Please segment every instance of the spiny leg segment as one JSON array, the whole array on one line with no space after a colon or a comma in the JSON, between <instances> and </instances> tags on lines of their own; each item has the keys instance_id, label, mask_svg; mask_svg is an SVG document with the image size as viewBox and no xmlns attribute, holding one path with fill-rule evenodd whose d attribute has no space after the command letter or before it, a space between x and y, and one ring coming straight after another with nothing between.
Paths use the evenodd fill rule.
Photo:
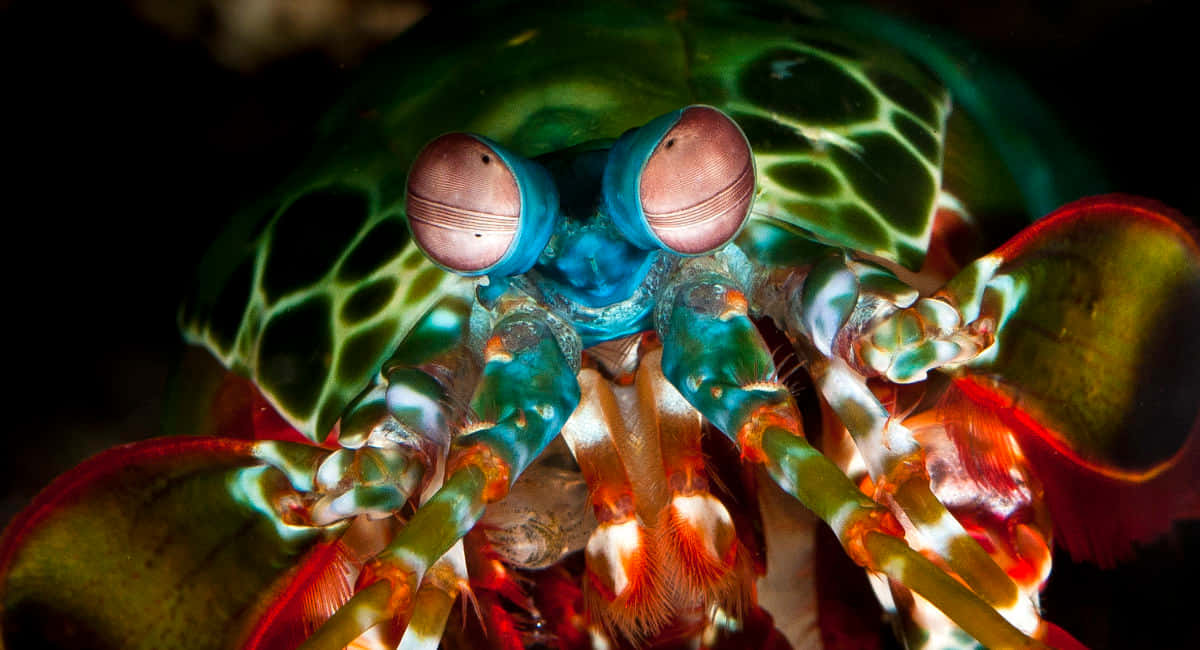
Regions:
<instances>
[{"instance_id":1,"label":"spiny leg segment","mask_svg":"<svg viewBox=\"0 0 1200 650\"><path fill-rule=\"evenodd\" d=\"M736 440L745 458L761 463L776 482L831 526L851 557L861 565L892 577L919 593L952 618L961 627L988 647L1022 647L1037 644L1001 616L992 606L905 543L899 523L886 508L863 494L833 463L817 452L802 435L799 413L787 389L772 379L774 366L770 353L747 313L747 300L726 278L716 273L699 273L680 282L671 298L660 305L658 325L663 342L663 372L692 404L718 428Z\"/></svg>"},{"instance_id":2,"label":"spiny leg segment","mask_svg":"<svg viewBox=\"0 0 1200 650\"><path fill-rule=\"evenodd\" d=\"M455 386L472 386L480 373L475 358L464 352L469 344L470 303L457 296L448 296L421 318L385 364L373 383L348 405L337 431L338 450L275 440L256 441L253 452L270 467L252 467L240 473L241 489L257 495L277 494L277 476L291 486L283 497L257 499L260 508L280 521L303 528L317 526L351 535L358 526L342 526L352 518L391 519L414 498L423 503L442 484L449 443L449 422L457 417L462 397L453 391ZM456 546L440 558L426 575L416 595L413 617L406 629L395 626L378 626L366 640L409 649L437 646L450 608L466 579L461 547ZM378 540L349 542L364 558L376 554L387 542L386 526L367 527Z\"/></svg>"},{"instance_id":3,"label":"spiny leg segment","mask_svg":"<svg viewBox=\"0 0 1200 650\"><path fill-rule=\"evenodd\" d=\"M461 351L467 346L470 303L454 295L443 300L418 321L369 387L349 404L339 426L337 440L341 448L335 450L267 440L256 445L256 455L285 474L294 488L308 496L282 516L296 524L322 526L363 514L373 519L388 517L401 510L420 489L441 484L449 439L448 386L473 382L478 374L477 364Z\"/></svg>"}]
</instances>

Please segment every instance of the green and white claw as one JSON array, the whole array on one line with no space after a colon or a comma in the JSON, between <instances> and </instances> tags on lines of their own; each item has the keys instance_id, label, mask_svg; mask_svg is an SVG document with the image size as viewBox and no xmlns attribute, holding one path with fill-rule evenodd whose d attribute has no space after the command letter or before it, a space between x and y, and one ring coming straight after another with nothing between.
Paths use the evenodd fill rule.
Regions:
<instances>
[{"instance_id":1,"label":"green and white claw","mask_svg":"<svg viewBox=\"0 0 1200 650\"><path fill-rule=\"evenodd\" d=\"M882 376L895 383L907 384L925 380L929 371L965 363L974 359L994 342L994 337L988 331L965 325L958 310L946 301L936 298L921 298L911 307L896 309L885 316L875 319L852 344L855 361L873 375Z\"/></svg>"}]
</instances>

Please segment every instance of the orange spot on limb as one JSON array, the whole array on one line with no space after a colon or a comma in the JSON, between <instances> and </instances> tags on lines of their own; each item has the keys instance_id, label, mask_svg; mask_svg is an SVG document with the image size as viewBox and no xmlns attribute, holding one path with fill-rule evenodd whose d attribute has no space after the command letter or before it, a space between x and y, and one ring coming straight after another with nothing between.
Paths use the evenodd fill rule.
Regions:
<instances>
[{"instance_id":1,"label":"orange spot on limb","mask_svg":"<svg viewBox=\"0 0 1200 650\"><path fill-rule=\"evenodd\" d=\"M978 543L997 565L1003 569L1025 595L1032 595L1039 591L1050 574L1052 557L1047 538L1034 526L1016 521L1018 517L1028 516L1028 513L1019 513L1003 520L992 517L974 517L971 512L961 513L952 511L960 520L973 540Z\"/></svg>"},{"instance_id":2,"label":"orange spot on limb","mask_svg":"<svg viewBox=\"0 0 1200 650\"><path fill-rule=\"evenodd\" d=\"M427 585L431 585L435 588L449 594L454 594L465 587L470 587L467 583L455 573L454 567L446 563L435 563L426 574L422 582Z\"/></svg>"},{"instance_id":3,"label":"orange spot on limb","mask_svg":"<svg viewBox=\"0 0 1200 650\"><path fill-rule=\"evenodd\" d=\"M608 631L636 642L661 630L669 621L673 612L672 602L660 576L661 560L654 538L648 535L644 527L636 525L636 539L629 539L618 527L628 526L634 521L632 517L623 522L604 524L594 532L586 551L586 576L584 594L586 608L589 614Z\"/></svg>"},{"instance_id":4,"label":"orange spot on limb","mask_svg":"<svg viewBox=\"0 0 1200 650\"><path fill-rule=\"evenodd\" d=\"M743 568L749 571L749 562L738 563L741 549L732 521L712 532L698 527L674 506L670 505L660 520L656 533L656 545L661 549L668 569L663 576L675 585L676 591L686 594L689 601L699 598L718 600L739 610L746 599L741 592L742 574L738 569Z\"/></svg>"},{"instance_id":5,"label":"orange spot on limb","mask_svg":"<svg viewBox=\"0 0 1200 650\"><path fill-rule=\"evenodd\" d=\"M896 518L888 511L880 507L855 516L839 536L848 556L857 564L869 570L876 571L880 570L879 566L866 548L865 539L868 534L879 533L903 539L905 534L903 528Z\"/></svg>"},{"instance_id":6,"label":"orange spot on limb","mask_svg":"<svg viewBox=\"0 0 1200 650\"><path fill-rule=\"evenodd\" d=\"M507 362L512 360L512 356L507 349L504 344L501 337L494 335L487 340L485 346L483 355L485 363L489 363L495 361L500 361Z\"/></svg>"},{"instance_id":7,"label":"orange spot on limb","mask_svg":"<svg viewBox=\"0 0 1200 650\"><path fill-rule=\"evenodd\" d=\"M597 521L601 523L617 523L632 518L635 514L635 505L632 491L629 483L617 484L602 483L594 487L591 499Z\"/></svg>"},{"instance_id":8,"label":"orange spot on limb","mask_svg":"<svg viewBox=\"0 0 1200 650\"><path fill-rule=\"evenodd\" d=\"M718 318L723 321L740 316L745 316L748 312L749 307L747 298L743 293L735 289L729 289L725 291L725 309Z\"/></svg>"},{"instance_id":9,"label":"orange spot on limb","mask_svg":"<svg viewBox=\"0 0 1200 650\"><path fill-rule=\"evenodd\" d=\"M736 436L743 459L750 462L761 463L767 460L762 448L762 436L768 428L781 429L798 436L802 436L802 426L796 406L789 397L787 400L771 404L764 404L751 413L747 420L739 429Z\"/></svg>"},{"instance_id":10,"label":"orange spot on limb","mask_svg":"<svg viewBox=\"0 0 1200 650\"><path fill-rule=\"evenodd\" d=\"M698 448L683 452L679 456L665 457L666 466L665 470L668 488L673 492L679 494L690 494L698 492L707 492L709 483L706 474L706 462L702 452Z\"/></svg>"},{"instance_id":11,"label":"orange spot on limb","mask_svg":"<svg viewBox=\"0 0 1200 650\"><path fill-rule=\"evenodd\" d=\"M365 564L358 578L355 592L360 591L380 581L386 581L389 585L391 590L388 600L388 611L392 613L394 618L406 618L411 613L418 584L416 573L410 569L405 568L390 560L378 557L370 560Z\"/></svg>"},{"instance_id":12,"label":"orange spot on limb","mask_svg":"<svg viewBox=\"0 0 1200 650\"><path fill-rule=\"evenodd\" d=\"M919 448L915 451L903 457L890 466L875 486L874 496L877 500L884 495L892 496L906 484L915 479L926 482L930 481L925 461L925 452Z\"/></svg>"},{"instance_id":13,"label":"orange spot on limb","mask_svg":"<svg viewBox=\"0 0 1200 650\"><path fill-rule=\"evenodd\" d=\"M481 495L486 503L496 502L508 494L510 485L511 469L507 461L502 458L487 443L480 442L456 449L448 459L446 472L447 477L464 468L473 467L479 470L486 481Z\"/></svg>"}]
</instances>

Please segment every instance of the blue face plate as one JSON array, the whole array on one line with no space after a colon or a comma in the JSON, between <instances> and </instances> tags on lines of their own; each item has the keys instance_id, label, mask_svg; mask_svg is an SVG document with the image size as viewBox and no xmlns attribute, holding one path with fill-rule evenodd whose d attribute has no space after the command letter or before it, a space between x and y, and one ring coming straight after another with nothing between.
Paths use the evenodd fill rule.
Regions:
<instances>
[{"instance_id":1,"label":"blue face plate","mask_svg":"<svg viewBox=\"0 0 1200 650\"><path fill-rule=\"evenodd\" d=\"M629 298L642 281L657 255L655 251L646 250L635 245L620 233L602 208L601 181L609 156L609 149L576 149L541 160L550 173L562 198L557 226L534 268L537 284L545 291L556 293L586 307L603 307Z\"/></svg>"}]
</instances>

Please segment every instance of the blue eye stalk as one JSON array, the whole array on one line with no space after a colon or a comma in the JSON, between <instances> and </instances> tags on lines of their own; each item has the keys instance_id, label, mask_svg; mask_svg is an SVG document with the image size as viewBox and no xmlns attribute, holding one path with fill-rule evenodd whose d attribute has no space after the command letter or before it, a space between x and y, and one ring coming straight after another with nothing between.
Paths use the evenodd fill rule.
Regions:
<instances>
[{"instance_id":1,"label":"blue eye stalk","mask_svg":"<svg viewBox=\"0 0 1200 650\"><path fill-rule=\"evenodd\" d=\"M613 144L603 178L603 193L605 210L619 229L632 243L646 250L663 248L662 244L647 225L640 200L640 188L643 169L648 158L660 145L664 137L678 122L683 109L656 118L644 126L626 132Z\"/></svg>"},{"instance_id":2,"label":"blue eye stalk","mask_svg":"<svg viewBox=\"0 0 1200 650\"><path fill-rule=\"evenodd\" d=\"M736 123L715 108L692 105L657 118L622 135L614 144L590 143L528 161L483 136L451 133L434 140L419 154L408 177L407 213L414 238L423 251L440 267L465 276L489 275L492 294L507 286L506 278L526 274L544 293L560 296L585 309L603 308L632 298L663 253L688 257L710 252L732 241L748 216L756 179L749 144Z\"/></svg>"},{"instance_id":3,"label":"blue eye stalk","mask_svg":"<svg viewBox=\"0 0 1200 650\"><path fill-rule=\"evenodd\" d=\"M521 218L516 238L503 258L485 273L491 275L502 276L513 276L527 272L537 261L559 222L559 196L555 182L545 168L539 164L519 156L481 136L475 136L490 145L509 167L516 178L521 197Z\"/></svg>"}]
</instances>

